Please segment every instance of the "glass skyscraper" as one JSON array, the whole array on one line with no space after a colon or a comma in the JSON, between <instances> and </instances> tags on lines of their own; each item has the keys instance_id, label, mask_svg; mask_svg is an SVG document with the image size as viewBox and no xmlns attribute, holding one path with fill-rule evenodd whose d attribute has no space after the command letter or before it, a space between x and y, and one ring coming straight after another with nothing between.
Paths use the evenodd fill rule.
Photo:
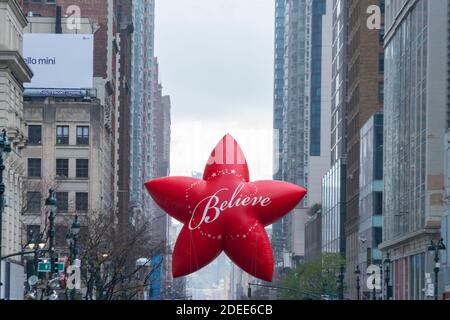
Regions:
<instances>
[{"instance_id":1,"label":"glass skyscraper","mask_svg":"<svg viewBox=\"0 0 450 320\"><path fill-rule=\"evenodd\" d=\"M346 119L346 94L347 72L347 15L348 5L347 0L333 0L332 43L332 76L331 99L331 138L330 147L331 167L328 173L324 176L322 186L322 251L329 253L340 253L345 254L345 231L346 209Z\"/></svg>"},{"instance_id":2,"label":"glass skyscraper","mask_svg":"<svg viewBox=\"0 0 450 320\"><path fill-rule=\"evenodd\" d=\"M281 145L281 171L273 177L309 188L308 195L296 209L273 228L273 239L276 261L279 266L290 266L303 261L304 251L304 231L305 215L308 207L321 202L321 188L322 178L329 168L329 141L331 98L331 42L332 0L287 0L283 1L276 1L275 64L274 128L279 131L280 136L277 140ZM283 20L279 17L284 7L284 30L280 27ZM286 261L286 256L290 256L291 262ZM284 39L280 38L284 33ZM283 75L284 81L280 81ZM278 158L274 159L280 163Z\"/></svg>"},{"instance_id":3,"label":"glass skyscraper","mask_svg":"<svg viewBox=\"0 0 450 320\"><path fill-rule=\"evenodd\" d=\"M376 113L362 126L360 133L360 179L359 212L359 238L360 242L359 253L357 264L362 272L361 275L362 283L366 283L367 275L365 271L369 265L373 264L378 265L382 265L382 257L381 252L378 247L382 241L383 185L383 113ZM370 298L371 292L367 292L367 297Z\"/></svg>"},{"instance_id":4,"label":"glass skyscraper","mask_svg":"<svg viewBox=\"0 0 450 320\"><path fill-rule=\"evenodd\" d=\"M130 120L130 210L130 223L135 224L137 219L141 217L150 218L151 212L155 207L153 202L144 191L143 184L155 176L156 165L154 159L153 146L154 144L151 125L152 121L153 101L154 83L154 16L155 4L154 0L133 1L133 16L134 26L132 56L132 75L131 79L132 83L131 113Z\"/></svg>"},{"instance_id":5,"label":"glass skyscraper","mask_svg":"<svg viewBox=\"0 0 450 320\"><path fill-rule=\"evenodd\" d=\"M285 0L275 0L275 47L274 70L274 98L273 102L274 114L273 124L274 130L274 171L273 180L283 180L282 173L282 159L283 137L282 131L283 127L283 109L284 87L284 65L285 43ZM282 219L274 223L273 227L272 244L274 253L274 257L276 265L281 266L283 261L283 256L284 240L286 237L286 226Z\"/></svg>"}]
</instances>

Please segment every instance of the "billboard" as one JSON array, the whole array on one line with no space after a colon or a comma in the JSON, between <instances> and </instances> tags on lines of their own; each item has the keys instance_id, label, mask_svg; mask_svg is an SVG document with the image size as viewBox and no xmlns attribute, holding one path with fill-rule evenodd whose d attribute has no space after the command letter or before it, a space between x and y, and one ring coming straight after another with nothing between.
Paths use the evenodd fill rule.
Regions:
<instances>
[{"instance_id":1,"label":"billboard","mask_svg":"<svg viewBox=\"0 0 450 320\"><path fill-rule=\"evenodd\" d=\"M88 89L93 87L93 35L89 34L54 34L24 33L23 53L25 61L34 73L31 83L25 84L25 88L77 89Z\"/></svg>"}]
</instances>

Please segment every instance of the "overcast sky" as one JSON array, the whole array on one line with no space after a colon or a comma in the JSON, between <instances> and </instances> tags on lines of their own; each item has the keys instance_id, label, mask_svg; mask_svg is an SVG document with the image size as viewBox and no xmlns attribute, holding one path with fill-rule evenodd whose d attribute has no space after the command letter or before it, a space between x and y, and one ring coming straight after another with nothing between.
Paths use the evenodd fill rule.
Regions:
<instances>
[{"instance_id":1,"label":"overcast sky","mask_svg":"<svg viewBox=\"0 0 450 320\"><path fill-rule=\"evenodd\" d=\"M160 74L165 94L170 94L172 102L172 128L171 175L190 175L195 171L202 171L212 149L222 136L228 132L234 136L241 146L249 163L251 179L272 179L272 146L273 56L274 0L156 0L156 21L155 48L160 64Z\"/></svg>"}]
</instances>

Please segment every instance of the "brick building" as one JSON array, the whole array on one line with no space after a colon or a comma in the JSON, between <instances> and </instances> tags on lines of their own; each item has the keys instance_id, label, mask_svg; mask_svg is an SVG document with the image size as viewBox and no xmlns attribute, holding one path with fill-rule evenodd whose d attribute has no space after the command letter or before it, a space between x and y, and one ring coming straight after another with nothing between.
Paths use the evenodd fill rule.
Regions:
<instances>
[{"instance_id":1,"label":"brick building","mask_svg":"<svg viewBox=\"0 0 450 320\"><path fill-rule=\"evenodd\" d=\"M358 236L359 214L359 193L360 187L359 183L360 171L360 132L361 128L375 112L382 110L383 106L383 75L384 58L383 51L383 29L368 29L367 24L368 15L367 10L370 5L380 5L380 0L348 0L348 49L347 53L348 71L347 104L347 182L346 191L347 195L346 218L346 280L348 284L348 294L350 298L356 298L355 277L354 272L357 262L360 243Z\"/></svg>"}]
</instances>

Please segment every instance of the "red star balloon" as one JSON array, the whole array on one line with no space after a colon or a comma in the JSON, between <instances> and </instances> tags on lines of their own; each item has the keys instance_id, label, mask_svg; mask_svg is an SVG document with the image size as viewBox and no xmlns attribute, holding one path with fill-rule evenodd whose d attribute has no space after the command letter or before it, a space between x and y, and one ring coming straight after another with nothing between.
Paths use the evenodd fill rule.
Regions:
<instances>
[{"instance_id":1,"label":"red star balloon","mask_svg":"<svg viewBox=\"0 0 450 320\"><path fill-rule=\"evenodd\" d=\"M226 135L218 144L211 154L204 171L203 180L189 177L167 177L151 180L144 185L156 203L171 216L184 224L174 248L172 263L173 277L185 276L198 270L211 263L223 250L232 261L246 272L258 278L272 282L274 263L270 242L264 227L271 224L293 210L306 194L306 189L286 182L276 181L262 181L250 182L247 163L240 147L231 135Z\"/></svg>"}]
</instances>

